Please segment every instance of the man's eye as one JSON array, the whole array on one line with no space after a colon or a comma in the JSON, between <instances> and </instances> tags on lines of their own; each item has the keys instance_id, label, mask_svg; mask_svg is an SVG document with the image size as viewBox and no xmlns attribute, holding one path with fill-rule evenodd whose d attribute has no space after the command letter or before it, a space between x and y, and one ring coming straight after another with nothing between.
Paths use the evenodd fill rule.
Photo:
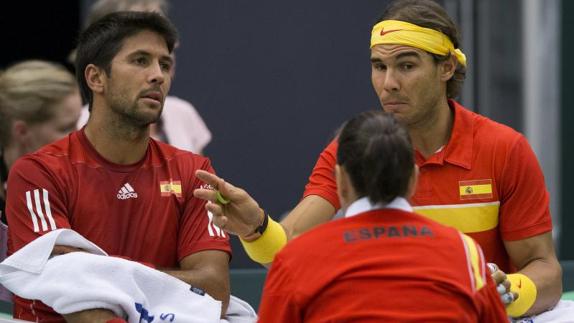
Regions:
<instances>
[{"instance_id":1,"label":"man's eye","mask_svg":"<svg viewBox=\"0 0 574 323\"><path fill-rule=\"evenodd\" d=\"M386 66L384 64L378 63L374 63L372 64L374 69L380 71L386 70Z\"/></svg>"},{"instance_id":2,"label":"man's eye","mask_svg":"<svg viewBox=\"0 0 574 323\"><path fill-rule=\"evenodd\" d=\"M400 66L402 70L412 70L410 69L414 68L414 64L410 63L402 63Z\"/></svg>"},{"instance_id":3,"label":"man's eye","mask_svg":"<svg viewBox=\"0 0 574 323\"><path fill-rule=\"evenodd\" d=\"M143 65L147 64L147 59L143 57L139 57L135 59L134 62L139 65Z\"/></svg>"},{"instance_id":4,"label":"man's eye","mask_svg":"<svg viewBox=\"0 0 574 323\"><path fill-rule=\"evenodd\" d=\"M169 63L160 63L160 65L162 69L162 70L166 71L170 71L171 69L171 64Z\"/></svg>"}]
</instances>

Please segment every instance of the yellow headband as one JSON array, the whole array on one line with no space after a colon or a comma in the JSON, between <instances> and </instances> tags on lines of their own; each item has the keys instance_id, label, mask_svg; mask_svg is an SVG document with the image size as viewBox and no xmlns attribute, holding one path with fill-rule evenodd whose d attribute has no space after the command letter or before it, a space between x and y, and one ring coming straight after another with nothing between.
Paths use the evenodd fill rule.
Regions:
<instances>
[{"instance_id":1,"label":"yellow headband","mask_svg":"<svg viewBox=\"0 0 574 323\"><path fill-rule=\"evenodd\" d=\"M414 24L396 20L384 20L374 26L371 35L371 48L380 44L391 44L404 45L418 48L437 55L446 55L450 53L455 55L459 63L466 67L466 57L460 49L455 49L451 40L445 34L433 29L420 27Z\"/></svg>"}]
</instances>

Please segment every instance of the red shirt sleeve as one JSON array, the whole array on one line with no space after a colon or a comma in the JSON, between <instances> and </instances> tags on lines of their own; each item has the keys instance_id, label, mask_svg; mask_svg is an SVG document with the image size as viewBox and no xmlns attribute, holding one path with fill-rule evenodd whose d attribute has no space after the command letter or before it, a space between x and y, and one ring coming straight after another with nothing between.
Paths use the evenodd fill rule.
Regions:
<instances>
[{"instance_id":1,"label":"red shirt sleeve","mask_svg":"<svg viewBox=\"0 0 574 323\"><path fill-rule=\"evenodd\" d=\"M56 177L55 173L59 170L50 170L45 164L30 157L24 157L16 162L10 171L8 182L7 204L6 213L9 226L9 254L13 253L38 237L51 231L62 228L70 228L70 226L66 204L67 197L65 179Z\"/></svg>"},{"instance_id":2,"label":"red shirt sleeve","mask_svg":"<svg viewBox=\"0 0 574 323\"><path fill-rule=\"evenodd\" d=\"M501 202L500 211L500 224L503 240L510 241L524 239L548 232L552 230L552 223L549 208L549 197L542 172L535 155L525 138L521 136L517 143L513 146L501 175L501 187L500 198Z\"/></svg>"},{"instance_id":3,"label":"red shirt sleeve","mask_svg":"<svg viewBox=\"0 0 574 323\"><path fill-rule=\"evenodd\" d=\"M189 183L184 183L182 189L185 190L186 201L178 239L178 255L179 261L191 254L204 250L220 250L231 254L231 250L228 234L215 225L212 221L212 216L205 208L206 201L193 197L193 190L200 187L205 184L195 177L194 168L189 175ZM215 173L208 159L204 159L200 168L207 171Z\"/></svg>"},{"instance_id":4,"label":"red shirt sleeve","mask_svg":"<svg viewBox=\"0 0 574 323\"><path fill-rule=\"evenodd\" d=\"M296 281L291 277L292 271L285 264L283 260L283 256L280 252L275 258L266 279L264 287L260 306L258 314L259 318L258 322L291 322L295 323L303 321L303 310L301 305L297 301Z\"/></svg>"},{"instance_id":5,"label":"red shirt sleeve","mask_svg":"<svg viewBox=\"0 0 574 323\"><path fill-rule=\"evenodd\" d=\"M333 140L323 151L320 155L314 167L304 191L303 198L312 195L317 195L325 199L333 205L337 211L340 207L340 203L338 197L335 176L334 171L335 173L336 158L338 145L337 140Z\"/></svg>"}]
</instances>

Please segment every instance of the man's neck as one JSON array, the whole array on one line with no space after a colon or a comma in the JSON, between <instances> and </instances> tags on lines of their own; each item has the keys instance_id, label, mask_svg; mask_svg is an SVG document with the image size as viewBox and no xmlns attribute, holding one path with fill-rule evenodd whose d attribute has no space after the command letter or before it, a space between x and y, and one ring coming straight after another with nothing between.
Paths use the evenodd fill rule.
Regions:
<instances>
[{"instance_id":1,"label":"man's neck","mask_svg":"<svg viewBox=\"0 0 574 323\"><path fill-rule=\"evenodd\" d=\"M454 117L446 99L445 99L438 108L434 118L430 119L424 124L419 125L415 127L409 127L409 132L415 148L426 159L444 147L450 138Z\"/></svg>"},{"instance_id":2,"label":"man's neck","mask_svg":"<svg viewBox=\"0 0 574 323\"><path fill-rule=\"evenodd\" d=\"M146 153L149 141L149 126L137 127L122 121L116 118L106 118L101 114L96 114L92 113L84 130L86 136L88 140L99 154L105 159L113 163L123 165L128 165L136 163L142 159Z\"/></svg>"}]
</instances>

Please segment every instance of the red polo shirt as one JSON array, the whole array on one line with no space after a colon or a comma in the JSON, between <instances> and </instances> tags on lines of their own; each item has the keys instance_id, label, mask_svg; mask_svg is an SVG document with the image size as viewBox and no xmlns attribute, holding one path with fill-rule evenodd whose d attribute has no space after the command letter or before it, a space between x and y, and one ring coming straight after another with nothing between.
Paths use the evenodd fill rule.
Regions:
<instances>
[{"instance_id":1,"label":"red polo shirt","mask_svg":"<svg viewBox=\"0 0 574 323\"><path fill-rule=\"evenodd\" d=\"M479 242L485 254L487 261L497 263L503 271L515 272L502 242L525 239L551 231L552 225L549 209L549 199L542 172L536 158L525 137L511 128L469 111L451 99L449 104L454 114L454 122L451 136L446 146L441 150L425 160L420 153L416 152L416 162L420 169L418 186L411 202L417 212L446 225L452 226L469 235ZM318 195L326 199L336 208L340 207L337 195L333 169L336 163L337 142L333 140L321 154L310 177L303 196Z\"/></svg>"}]
</instances>

